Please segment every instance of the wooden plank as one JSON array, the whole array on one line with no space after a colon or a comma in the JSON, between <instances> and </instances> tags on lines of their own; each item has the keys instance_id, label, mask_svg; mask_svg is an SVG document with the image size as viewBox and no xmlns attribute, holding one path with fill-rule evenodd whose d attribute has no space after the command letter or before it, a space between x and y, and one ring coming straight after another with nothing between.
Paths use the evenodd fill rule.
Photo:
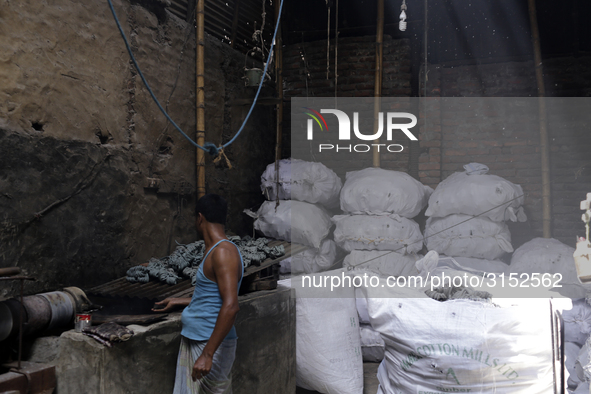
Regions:
<instances>
[{"instance_id":1,"label":"wooden plank","mask_svg":"<svg viewBox=\"0 0 591 394\"><path fill-rule=\"evenodd\" d=\"M168 313L160 314L129 315L102 315L99 313L94 313L92 319L93 325L97 325L102 324L108 322L112 322L123 325L138 324L142 325L146 325L154 323L162 320L168 316Z\"/></svg>"}]
</instances>

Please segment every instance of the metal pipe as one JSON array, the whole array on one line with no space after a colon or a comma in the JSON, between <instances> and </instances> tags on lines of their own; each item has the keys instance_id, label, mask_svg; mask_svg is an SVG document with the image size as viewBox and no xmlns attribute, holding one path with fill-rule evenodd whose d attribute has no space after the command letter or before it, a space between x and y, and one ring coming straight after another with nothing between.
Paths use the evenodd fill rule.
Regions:
<instances>
[{"instance_id":1,"label":"metal pipe","mask_svg":"<svg viewBox=\"0 0 591 394\"><path fill-rule=\"evenodd\" d=\"M382 74L383 52L383 40L384 18L384 0L377 0L377 20L376 43L375 81L374 88L374 123L373 128L375 134L378 129L379 116L381 104L382 86ZM379 138L374 140L373 155L373 167L380 167Z\"/></svg>"},{"instance_id":2,"label":"metal pipe","mask_svg":"<svg viewBox=\"0 0 591 394\"><path fill-rule=\"evenodd\" d=\"M275 60L276 82L276 90L279 101L276 108L277 109L276 120L277 118L276 133L275 162L278 163L282 156L282 135L283 113L283 97L284 99L283 90L282 67L283 56L282 58L282 44L281 25L278 29L276 38L275 49ZM276 23L280 23L279 19L280 1L275 1L275 19ZM278 168L276 168L277 180L278 178Z\"/></svg>"},{"instance_id":3,"label":"metal pipe","mask_svg":"<svg viewBox=\"0 0 591 394\"><path fill-rule=\"evenodd\" d=\"M196 29L196 141L198 145L203 146L205 142L205 113L204 76L204 8L205 0L197 0L196 18L197 22ZM196 172L197 194L198 199L205 195L205 153L202 149L197 149L196 154L196 162L197 168Z\"/></svg>"},{"instance_id":4,"label":"metal pipe","mask_svg":"<svg viewBox=\"0 0 591 394\"><path fill-rule=\"evenodd\" d=\"M529 15L532 33L532 43L534 51L534 63L538 92L540 139L541 161L542 183L543 233L543 238L552 238L551 208L551 191L550 168L550 157L549 140L548 136L545 97L545 88L543 76L543 68L540 44L540 39L536 13L535 0L528 0Z\"/></svg>"}]
</instances>

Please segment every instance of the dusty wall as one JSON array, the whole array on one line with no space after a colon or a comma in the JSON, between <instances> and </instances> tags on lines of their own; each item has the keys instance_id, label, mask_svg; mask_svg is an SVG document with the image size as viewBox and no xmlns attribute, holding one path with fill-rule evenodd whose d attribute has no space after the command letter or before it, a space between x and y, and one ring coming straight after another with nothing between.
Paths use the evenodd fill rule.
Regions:
<instances>
[{"instance_id":1,"label":"dusty wall","mask_svg":"<svg viewBox=\"0 0 591 394\"><path fill-rule=\"evenodd\" d=\"M487 164L493 173L521 185L526 193L525 207L529 218L527 223L513 226L512 231L515 246L542 234L542 193L540 139L537 106L509 107L502 104L515 97L537 97L537 89L533 62L508 62L493 64L471 65L434 65L430 67L426 94L431 98L421 116L421 152L419 167L421 181L434 187L453 172L463 170L462 165L471 162ZM582 235L583 227L580 217L579 203L591 189L591 160L588 152L591 147L591 135L588 124L579 122L580 114L587 113L591 91L591 57L570 57L544 60L544 77L547 97L580 97L569 102L547 101L556 105L548 109L548 129L550 145L550 167L552 202L552 237L574 246L575 235ZM451 97L497 97L493 108L481 108L479 117L473 116L475 109L467 110L468 99L446 100ZM426 116L427 128L423 125Z\"/></svg>"},{"instance_id":2,"label":"dusty wall","mask_svg":"<svg viewBox=\"0 0 591 394\"><path fill-rule=\"evenodd\" d=\"M192 242L197 236L193 226L195 197L195 148L169 125L152 100L132 65L106 2L34 1L11 2L0 0L0 223L0 266L19 266L39 281L27 285L27 292L55 289L64 286L91 286L122 275L128 267L169 254L177 243ZM154 92L180 127L193 137L195 128L195 28L169 14L158 1L127 2L114 0L114 5L140 65ZM206 187L208 192L224 192L228 198L232 214L229 218L228 230L238 233L249 233L251 222L242 217L241 210L262 201L256 177L249 172L259 174L273 157L274 125L272 108L256 108L242 135L227 151L235 169L215 168L209 157L206 162ZM229 139L244 113L224 104L229 100L253 98L253 92L245 88L241 79L244 56L208 37L206 41L206 140L218 144ZM161 179L159 190L147 188L147 178ZM12 292L13 286L2 284L0 298Z\"/></svg>"}]
</instances>

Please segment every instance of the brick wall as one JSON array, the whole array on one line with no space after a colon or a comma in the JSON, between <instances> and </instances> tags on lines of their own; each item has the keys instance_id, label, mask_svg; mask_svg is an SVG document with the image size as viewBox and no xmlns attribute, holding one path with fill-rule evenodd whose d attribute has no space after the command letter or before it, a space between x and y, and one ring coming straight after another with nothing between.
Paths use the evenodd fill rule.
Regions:
<instances>
[{"instance_id":1,"label":"brick wall","mask_svg":"<svg viewBox=\"0 0 591 394\"><path fill-rule=\"evenodd\" d=\"M305 97L314 98L335 96L334 62L334 40L331 40L329 56L330 60L329 72L327 77L327 42L326 40L296 44L286 47L284 51L284 98ZM339 98L364 98L371 101L374 94L375 62L375 36L340 38L338 44L338 75L336 93ZM347 171L368 167L372 165L372 153L357 153L350 155L339 154L318 156L307 147L304 133L294 133L292 140L290 105L286 102L284 113L283 156L321 161L336 171L343 179ZM395 40L385 35L383 47L383 70L382 97L411 97L411 74L410 45L408 40ZM408 138L396 142L405 146L401 153L391 153L385 152L381 154L381 167L408 172L409 150ZM394 105L384 105L381 110L385 112L392 110L414 112L409 108L411 100L403 100Z\"/></svg>"},{"instance_id":2,"label":"brick wall","mask_svg":"<svg viewBox=\"0 0 591 394\"><path fill-rule=\"evenodd\" d=\"M430 66L427 83L427 102L421 105L421 151L419 168L421 181L432 186L456 171L461 171L464 163L479 162L488 165L492 172L522 186L526 195L525 206L529 219L527 224L513 225L514 246L542 234L541 167L537 99L519 99L538 95L532 62L513 62L484 65ZM574 236L583 232L579 203L591 189L591 131L588 123L577 119L587 112L591 104L591 90L591 57L550 59L544 62L545 87L548 97L580 97L566 101L552 100L547 112L551 157L551 165L553 237L574 246ZM497 99L482 101L478 97L497 97ZM424 95L423 84L420 95Z\"/></svg>"}]
</instances>

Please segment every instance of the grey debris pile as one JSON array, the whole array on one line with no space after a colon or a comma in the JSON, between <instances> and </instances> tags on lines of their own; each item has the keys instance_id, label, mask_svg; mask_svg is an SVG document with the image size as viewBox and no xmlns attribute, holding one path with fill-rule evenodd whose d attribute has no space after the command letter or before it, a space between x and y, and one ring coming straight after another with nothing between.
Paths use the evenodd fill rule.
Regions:
<instances>
[{"instance_id":1,"label":"grey debris pile","mask_svg":"<svg viewBox=\"0 0 591 394\"><path fill-rule=\"evenodd\" d=\"M172 285L176 284L184 278L190 278L193 286L195 285L197 270L203 259L205 250L205 246L203 241L198 241L187 245L179 245L171 255L159 259L155 258L150 259L147 267L141 266L136 266L128 269L126 279L132 283L148 283L151 278ZM275 259L285 255L285 249L283 245L272 247L268 246L269 240L265 238L254 239L248 236L241 238L238 236L233 236L228 239L237 245L242 255L245 268L253 264L259 264L267 258Z\"/></svg>"},{"instance_id":2,"label":"grey debris pile","mask_svg":"<svg viewBox=\"0 0 591 394\"><path fill-rule=\"evenodd\" d=\"M429 290L425 291L426 295L435 300L443 302L454 299L467 299L475 301L491 301L492 295L485 291L478 291L471 288L451 286L452 287L447 286L445 287L438 287L433 290Z\"/></svg>"}]
</instances>

